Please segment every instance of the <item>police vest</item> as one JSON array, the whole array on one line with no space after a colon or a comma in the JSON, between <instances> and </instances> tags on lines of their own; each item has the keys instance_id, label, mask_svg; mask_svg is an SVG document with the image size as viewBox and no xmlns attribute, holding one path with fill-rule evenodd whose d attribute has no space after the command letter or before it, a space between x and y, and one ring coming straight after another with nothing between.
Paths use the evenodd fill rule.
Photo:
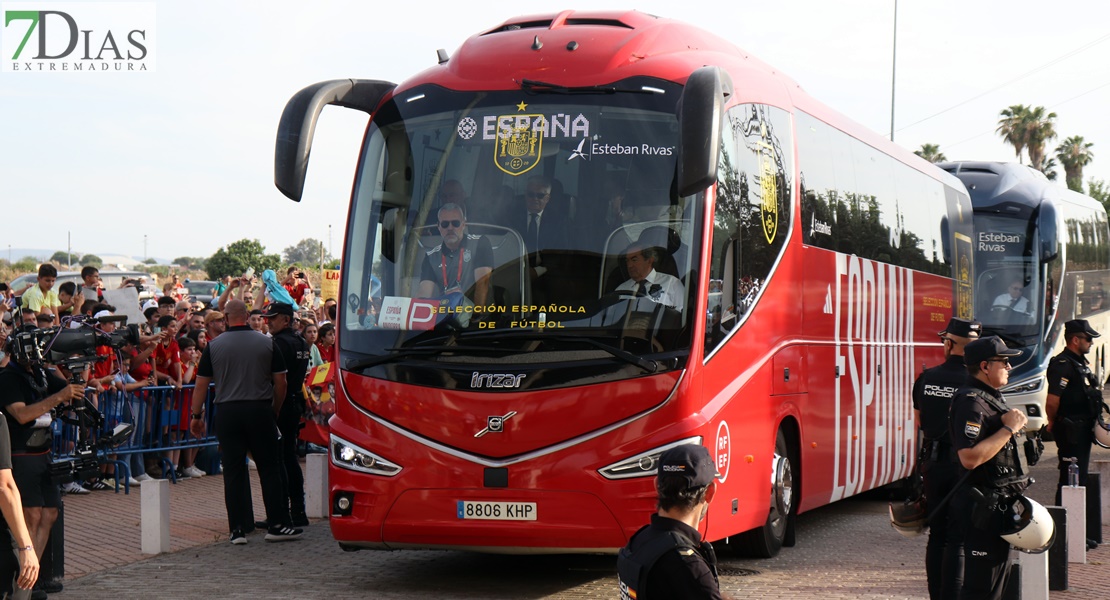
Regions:
<instances>
[{"instance_id":1,"label":"police vest","mask_svg":"<svg viewBox=\"0 0 1110 600\"><path fill-rule=\"evenodd\" d=\"M1012 494L1019 494L1029 485L1030 475L1024 448L1025 436L1024 432L1015 433L1004 447L993 457L973 471L971 477L972 485L984 489L1003 491ZM1001 414L1007 413L1010 409L989 393L980 389L973 388L967 393L982 400ZM991 435L993 431L985 435Z\"/></svg>"},{"instance_id":2,"label":"police vest","mask_svg":"<svg viewBox=\"0 0 1110 600\"><path fill-rule=\"evenodd\" d=\"M1083 388L1081 399L1066 393L1061 398L1059 410L1061 416L1068 416L1086 419L1092 419L1097 417L1103 398L1102 392L1098 388L1098 381L1094 374L1087 365L1065 352L1058 355L1057 358L1067 361L1082 378Z\"/></svg>"},{"instance_id":3,"label":"police vest","mask_svg":"<svg viewBox=\"0 0 1110 600\"><path fill-rule=\"evenodd\" d=\"M618 553L618 577L621 600L651 600L647 584L650 570L657 560L670 551L682 549L696 551L699 546L686 536L674 531L659 532L653 535L651 530L644 528L643 535L652 537L640 544L634 553L626 546Z\"/></svg>"}]
</instances>

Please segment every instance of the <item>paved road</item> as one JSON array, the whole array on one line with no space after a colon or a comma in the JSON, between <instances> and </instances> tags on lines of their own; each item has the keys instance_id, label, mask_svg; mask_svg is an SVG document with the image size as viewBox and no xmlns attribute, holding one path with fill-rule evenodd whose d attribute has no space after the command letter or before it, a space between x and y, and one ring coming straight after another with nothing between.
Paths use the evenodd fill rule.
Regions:
<instances>
[{"instance_id":1,"label":"paved road","mask_svg":"<svg viewBox=\"0 0 1110 600\"><path fill-rule=\"evenodd\" d=\"M246 546L232 546L225 542L200 546L93 573L67 583L62 597L114 600L121 597L194 598L204 596L227 598L494 598L611 598L615 596L615 558L600 556L498 556L451 552L342 552L332 540L326 521L310 526L304 540L266 544L259 533L251 536ZM874 494L819 509L798 517L798 545L769 560L739 559L722 550L722 587L735 599L853 599L926 598L922 560L926 538L904 539L888 526L885 501ZM1103 546L1089 555L1090 565L1072 567L1072 591L1053 593L1052 598L1108 598L1110 587L1110 546ZM1036 497L1051 499L1055 459L1051 452L1036 474L1041 482L1035 486ZM208 502L220 502L221 498L208 491ZM203 480L205 488L220 489Z\"/></svg>"}]
</instances>

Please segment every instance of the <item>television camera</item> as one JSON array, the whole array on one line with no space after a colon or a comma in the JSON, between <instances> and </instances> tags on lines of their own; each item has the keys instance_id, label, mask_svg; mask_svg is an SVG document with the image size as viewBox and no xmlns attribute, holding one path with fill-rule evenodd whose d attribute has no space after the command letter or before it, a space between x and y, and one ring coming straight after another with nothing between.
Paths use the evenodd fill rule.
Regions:
<instances>
[{"instance_id":1,"label":"television camera","mask_svg":"<svg viewBox=\"0 0 1110 600\"><path fill-rule=\"evenodd\" d=\"M70 373L69 384L84 385L83 373L89 365L108 358L96 354L97 346L107 346L117 351L128 344L140 344L140 333L137 325L128 325L111 332L105 331L98 326L103 323L126 321L125 316L111 316L94 319L82 316L63 319L62 325L48 328L25 327L12 333L7 340L7 349L14 361L31 369L31 385L41 394L47 390L46 363L65 368ZM87 397L70 403L61 405L54 409L54 417L66 424L75 426L77 435L72 455L54 460L51 466L51 477L59 483L95 476L102 461L101 451L116 447L130 438L133 428L132 424L118 424L112 431L103 432L104 417Z\"/></svg>"}]
</instances>

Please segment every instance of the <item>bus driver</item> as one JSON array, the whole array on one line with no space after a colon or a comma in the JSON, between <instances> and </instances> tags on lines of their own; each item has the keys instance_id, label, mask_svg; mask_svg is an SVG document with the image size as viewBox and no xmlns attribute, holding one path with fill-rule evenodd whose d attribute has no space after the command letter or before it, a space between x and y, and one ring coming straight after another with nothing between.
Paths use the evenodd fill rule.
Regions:
<instances>
[{"instance_id":1,"label":"bus driver","mask_svg":"<svg viewBox=\"0 0 1110 600\"><path fill-rule=\"evenodd\" d=\"M637 243L628 247L625 253L625 264L630 278L617 287L617 291L632 291L636 297L646 296L656 302L673 308L681 312L683 308L686 293L683 284L674 276L656 271L654 267L659 258L658 252L655 248Z\"/></svg>"},{"instance_id":2,"label":"bus driver","mask_svg":"<svg viewBox=\"0 0 1110 600\"><path fill-rule=\"evenodd\" d=\"M464 209L457 204L449 203L439 208L437 225L442 242L428 251L422 266L418 297L427 298L465 292L473 287L472 301L479 306L486 306L493 263L493 252L489 240L484 237L467 235L467 223Z\"/></svg>"}]
</instances>

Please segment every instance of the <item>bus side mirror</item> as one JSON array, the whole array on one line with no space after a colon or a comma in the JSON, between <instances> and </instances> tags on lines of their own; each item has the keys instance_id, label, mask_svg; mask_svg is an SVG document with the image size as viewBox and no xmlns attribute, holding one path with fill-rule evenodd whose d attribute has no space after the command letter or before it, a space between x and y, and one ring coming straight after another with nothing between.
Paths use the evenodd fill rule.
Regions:
<instances>
[{"instance_id":1,"label":"bus side mirror","mask_svg":"<svg viewBox=\"0 0 1110 600\"><path fill-rule=\"evenodd\" d=\"M297 92L288 102L280 119L276 138L274 179L276 187L286 196L296 202L301 200L315 127L320 114L324 107L332 104L361 111L371 114L381 101L396 85L386 81L341 79L322 82L311 85Z\"/></svg>"},{"instance_id":2,"label":"bus side mirror","mask_svg":"<svg viewBox=\"0 0 1110 600\"><path fill-rule=\"evenodd\" d=\"M1059 254L1059 238L1058 215L1055 205L1051 202L1046 200L1039 207L1037 219L1040 244L1039 252L1041 262L1046 263L1055 260Z\"/></svg>"},{"instance_id":3,"label":"bus side mirror","mask_svg":"<svg viewBox=\"0 0 1110 600\"><path fill-rule=\"evenodd\" d=\"M724 114L725 98L732 93L731 79L719 67L707 66L695 70L687 80L677 108L679 127L679 144L677 162L677 191L680 196L689 196L701 191L716 181L721 130Z\"/></svg>"}]
</instances>

